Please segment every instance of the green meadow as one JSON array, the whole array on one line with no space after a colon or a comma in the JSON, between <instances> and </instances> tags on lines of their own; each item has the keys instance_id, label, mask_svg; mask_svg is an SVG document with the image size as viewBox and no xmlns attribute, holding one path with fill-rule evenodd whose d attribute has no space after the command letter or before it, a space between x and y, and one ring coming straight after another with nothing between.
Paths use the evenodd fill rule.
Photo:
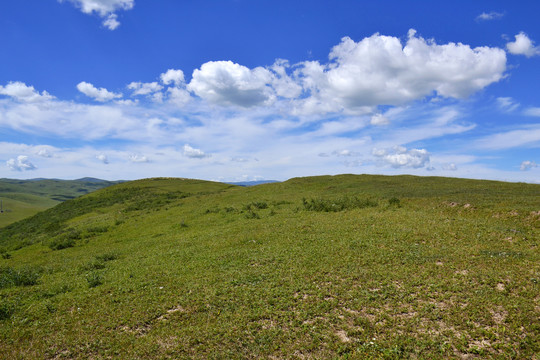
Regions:
<instances>
[{"instance_id":1,"label":"green meadow","mask_svg":"<svg viewBox=\"0 0 540 360\"><path fill-rule=\"evenodd\" d=\"M67 180L45 179L26 180L0 179L0 200L2 200L2 213L0 213L0 227L2 227L30 216L49 208L63 201L69 200L102 188L116 183L112 182L89 178L84 178L77 180Z\"/></svg>"},{"instance_id":2,"label":"green meadow","mask_svg":"<svg viewBox=\"0 0 540 360\"><path fill-rule=\"evenodd\" d=\"M114 185L62 203L0 229L0 359L453 359L540 359L540 185L431 177L342 175L290 179L286 182L244 187L197 180L166 178L141 180Z\"/></svg>"}]
</instances>

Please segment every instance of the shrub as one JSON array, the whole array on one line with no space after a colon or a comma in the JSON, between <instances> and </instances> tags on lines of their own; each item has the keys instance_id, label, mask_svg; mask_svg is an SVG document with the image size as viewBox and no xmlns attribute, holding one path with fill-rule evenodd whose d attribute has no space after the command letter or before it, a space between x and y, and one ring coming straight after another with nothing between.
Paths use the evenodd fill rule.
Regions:
<instances>
[{"instance_id":1,"label":"shrub","mask_svg":"<svg viewBox=\"0 0 540 360\"><path fill-rule=\"evenodd\" d=\"M48 245L51 250L59 250L75 246L75 240L73 239L61 237L61 238L54 239L50 241L49 245Z\"/></svg>"},{"instance_id":2,"label":"shrub","mask_svg":"<svg viewBox=\"0 0 540 360\"><path fill-rule=\"evenodd\" d=\"M91 288L96 287L102 284L103 283L103 279L101 274L97 272L93 271L95 272L88 273L86 276L86 279L89 287Z\"/></svg>"},{"instance_id":3,"label":"shrub","mask_svg":"<svg viewBox=\"0 0 540 360\"><path fill-rule=\"evenodd\" d=\"M37 284L38 280L41 275L41 269L34 267L27 266L16 270L10 267L0 268L0 288L4 288L14 286L28 286Z\"/></svg>"},{"instance_id":4,"label":"shrub","mask_svg":"<svg viewBox=\"0 0 540 360\"><path fill-rule=\"evenodd\" d=\"M360 209L370 207L375 207L379 205L376 201L369 199L360 199L357 197L349 198L351 197L343 197L339 199L312 199L308 200L304 198L302 201L305 210L311 211L324 212L339 212L341 211L359 208Z\"/></svg>"},{"instance_id":5,"label":"shrub","mask_svg":"<svg viewBox=\"0 0 540 360\"><path fill-rule=\"evenodd\" d=\"M400 199L396 197L393 197L388 200L389 207L390 206L401 207L400 200Z\"/></svg>"},{"instance_id":6,"label":"shrub","mask_svg":"<svg viewBox=\"0 0 540 360\"><path fill-rule=\"evenodd\" d=\"M10 318L14 311L14 308L12 304L6 302L2 302L1 304L0 302L0 320L5 320Z\"/></svg>"},{"instance_id":7,"label":"shrub","mask_svg":"<svg viewBox=\"0 0 540 360\"><path fill-rule=\"evenodd\" d=\"M258 210L266 209L268 208L268 204L265 202L252 202L244 206L244 210L248 210L249 211L255 209L260 209Z\"/></svg>"},{"instance_id":8,"label":"shrub","mask_svg":"<svg viewBox=\"0 0 540 360\"><path fill-rule=\"evenodd\" d=\"M95 258L96 260L105 262L114 260L118 259L118 254L113 252L109 252L101 255L95 256Z\"/></svg>"}]
</instances>

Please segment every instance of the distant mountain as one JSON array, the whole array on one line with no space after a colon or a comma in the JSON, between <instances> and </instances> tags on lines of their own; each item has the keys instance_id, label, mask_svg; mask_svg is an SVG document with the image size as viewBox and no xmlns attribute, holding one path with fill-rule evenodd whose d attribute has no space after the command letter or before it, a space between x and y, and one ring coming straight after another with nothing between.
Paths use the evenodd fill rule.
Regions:
<instances>
[{"instance_id":1,"label":"distant mountain","mask_svg":"<svg viewBox=\"0 0 540 360\"><path fill-rule=\"evenodd\" d=\"M234 185L243 186L247 187L252 186L263 184L272 183L276 183L281 181L271 180L262 180L260 181L254 181L236 182L225 182L228 184Z\"/></svg>"}]
</instances>

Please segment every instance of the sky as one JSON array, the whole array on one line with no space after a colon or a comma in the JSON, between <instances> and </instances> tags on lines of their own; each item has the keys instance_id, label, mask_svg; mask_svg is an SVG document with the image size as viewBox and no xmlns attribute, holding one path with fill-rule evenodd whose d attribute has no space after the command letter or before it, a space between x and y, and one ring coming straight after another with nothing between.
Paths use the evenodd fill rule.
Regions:
<instances>
[{"instance_id":1,"label":"sky","mask_svg":"<svg viewBox=\"0 0 540 360\"><path fill-rule=\"evenodd\" d=\"M180 177L222 181L284 180L299 176L351 174L442 176L540 183L540 1L463 1L251 0L4 0L0 2L0 178L72 178L93 177L110 180L128 180L153 177Z\"/></svg>"}]
</instances>

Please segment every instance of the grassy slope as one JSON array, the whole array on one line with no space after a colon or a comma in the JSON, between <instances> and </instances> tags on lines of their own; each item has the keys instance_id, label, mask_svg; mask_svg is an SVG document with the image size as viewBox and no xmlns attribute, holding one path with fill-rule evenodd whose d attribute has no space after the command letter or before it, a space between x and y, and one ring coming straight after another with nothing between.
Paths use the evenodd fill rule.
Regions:
<instances>
[{"instance_id":1,"label":"grassy slope","mask_svg":"<svg viewBox=\"0 0 540 360\"><path fill-rule=\"evenodd\" d=\"M52 180L48 179L38 180L24 180L0 179L0 197L3 201L3 207L4 211L0 216L0 228L35 214L43 210L51 207L63 201L77 197L113 184L114 182L103 181L95 179L65 180Z\"/></svg>"},{"instance_id":2,"label":"grassy slope","mask_svg":"<svg viewBox=\"0 0 540 360\"><path fill-rule=\"evenodd\" d=\"M462 358L530 358L540 351L540 250L540 186L456 179L343 175L305 178L247 188L193 180L159 179L120 184L66 203L0 230L0 241L5 258L0 260L0 347L7 358L262 358ZM379 204L336 212L309 211L303 204L303 199L332 208L356 197ZM70 242L74 246L52 251L55 243Z\"/></svg>"}]
</instances>

